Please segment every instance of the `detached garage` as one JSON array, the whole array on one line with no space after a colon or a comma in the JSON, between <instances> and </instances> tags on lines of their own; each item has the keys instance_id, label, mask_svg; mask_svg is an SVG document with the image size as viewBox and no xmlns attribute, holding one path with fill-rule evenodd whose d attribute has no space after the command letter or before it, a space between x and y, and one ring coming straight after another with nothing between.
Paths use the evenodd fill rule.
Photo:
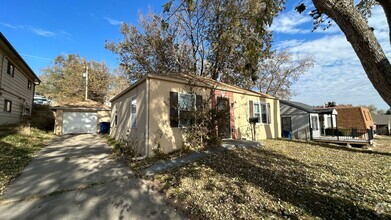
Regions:
<instances>
[{"instance_id":1,"label":"detached garage","mask_svg":"<svg viewBox=\"0 0 391 220\"><path fill-rule=\"evenodd\" d=\"M55 106L51 108L54 112L55 116L55 121L54 132L56 135L71 134L76 134L89 133L94 134L99 132L100 123L105 122L110 122L110 107L91 101L81 102L72 104L68 104L59 106Z\"/></svg>"}]
</instances>

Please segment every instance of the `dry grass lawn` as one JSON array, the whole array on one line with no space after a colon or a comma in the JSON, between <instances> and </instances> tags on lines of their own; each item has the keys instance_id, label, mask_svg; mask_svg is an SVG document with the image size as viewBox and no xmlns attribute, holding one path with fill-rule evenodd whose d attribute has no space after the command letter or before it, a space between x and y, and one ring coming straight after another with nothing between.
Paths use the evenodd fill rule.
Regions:
<instances>
[{"instance_id":1,"label":"dry grass lawn","mask_svg":"<svg viewBox=\"0 0 391 220\"><path fill-rule=\"evenodd\" d=\"M383 152L387 152L391 153L391 136L383 135L377 135L375 138L375 144L372 148L373 150Z\"/></svg>"},{"instance_id":2,"label":"dry grass lawn","mask_svg":"<svg viewBox=\"0 0 391 220\"><path fill-rule=\"evenodd\" d=\"M169 203L181 210L191 219L268 219L272 218L281 219L391 219L391 154L374 152L358 151L345 148L338 148L323 146L316 144L279 140L266 140L266 147L258 148L235 149L211 156L205 159L154 177L151 182L158 187L165 196Z\"/></svg>"},{"instance_id":3,"label":"dry grass lawn","mask_svg":"<svg viewBox=\"0 0 391 220\"><path fill-rule=\"evenodd\" d=\"M30 128L24 125L16 125L14 126L0 126L0 195L2 195L5 188L12 179L18 176L26 165L28 164L38 150L39 150L47 143L52 139L53 135L35 128Z\"/></svg>"}]
</instances>

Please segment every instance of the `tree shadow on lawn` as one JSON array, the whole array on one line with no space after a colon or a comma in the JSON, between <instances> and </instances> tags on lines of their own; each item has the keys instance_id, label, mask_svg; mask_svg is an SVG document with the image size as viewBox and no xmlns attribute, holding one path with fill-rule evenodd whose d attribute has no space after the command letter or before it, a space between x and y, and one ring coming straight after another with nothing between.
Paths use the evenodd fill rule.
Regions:
<instances>
[{"instance_id":1,"label":"tree shadow on lawn","mask_svg":"<svg viewBox=\"0 0 391 220\"><path fill-rule=\"evenodd\" d=\"M243 149L249 151L246 158L241 156L234 151L227 151L227 153L219 155L230 161L235 161L235 166L241 167L243 172L236 172L236 170L225 166L217 166L209 160L205 160L205 164L218 172L231 177L240 177L262 188L267 192L277 197L282 200L303 208L314 216L330 219L356 218L377 218L381 217L373 210L354 204L355 196L360 196L353 191L350 198L343 198L329 195L329 190L337 186L332 183L316 181L306 174L306 169L313 169L313 168L301 162L277 153L262 149ZM344 187L343 191L352 191L352 188ZM390 215L382 217L391 217ZM320 188L320 190L315 189Z\"/></svg>"},{"instance_id":2,"label":"tree shadow on lawn","mask_svg":"<svg viewBox=\"0 0 391 220\"><path fill-rule=\"evenodd\" d=\"M0 219L56 219L66 217L80 219L143 219L147 217L165 219L169 219L175 216L160 198L155 190L148 187L143 180L135 178L126 165L118 163L109 158L111 149L101 139L94 136L80 136L79 141L73 142L68 138L78 136L63 136L55 139L51 145L44 148L34 160L27 166L19 177L12 182L5 192L4 196L0 197ZM7 149L15 146L7 145Z\"/></svg>"},{"instance_id":3,"label":"tree shadow on lawn","mask_svg":"<svg viewBox=\"0 0 391 220\"><path fill-rule=\"evenodd\" d=\"M387 213L381 214L373 210L358 204L355 200L361 195L353 189L347 184L342 185L337 185L338 181L336 183L320 181L315 179L308 174L305 170L317 168L303 163L299 161L271 151L262 149L251 148L247 149L229 150L202 160L200 164L209 167L218 173L224 176L229 177L227 186L232 179L237 178L261 188L267 193L278 199L289 203L304 210L313 216L328 219L389 219L391 216ZM261 212L266 212L283 217L288 216L293 219L300 218L294 213L288 214L283 211L283 213L275 213L275 210L269 210L266 206ZM344 192L349 192L349 195L332 195L331 190L336 187ZM242 190L236 197L246 196L247 192ZM198 209L202 212L202 207L193 207ZM217 188L215 190L224 190Z\"/></svg>"}]
</instances>

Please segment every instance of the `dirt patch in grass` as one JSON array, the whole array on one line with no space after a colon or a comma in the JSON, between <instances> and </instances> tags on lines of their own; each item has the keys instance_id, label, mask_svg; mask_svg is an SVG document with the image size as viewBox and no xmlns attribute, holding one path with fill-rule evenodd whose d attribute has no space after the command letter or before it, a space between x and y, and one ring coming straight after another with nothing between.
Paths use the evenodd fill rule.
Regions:
<instances>
[{"instance_id":1,"label":"dirt patch in grass","mask_svg":"<svg viewBox=\"0 0 391 220\"><path fill-rule=\"evenodd\" d=\"M230 150L208 157L202 160L154 177L149 181L160 189L169 203L182 210L190 219L231 219L235 218L251 219L270 218L313 219L391 219L391 155L372 152L357 152L342 148L327 148L317 144L277 140L266 140L265 147L257 148L246 148Z\"/></svg>"},{"instance_id":2,"label":"dirt patch in grass","mask_svg":"<svg viewBox=\"0 0 391 220\"><path fill-rule=\"evenodd\" d=\"M33 128L31 128L25 125L17 125L13 126L4 126L0 127L0 195L2 195L6 186L8 185L11 180L19 175L24 167L28 164L36 153L38 151L46 144L52 139L53 135L49 133Z\"/></svg>"}]
</instances>

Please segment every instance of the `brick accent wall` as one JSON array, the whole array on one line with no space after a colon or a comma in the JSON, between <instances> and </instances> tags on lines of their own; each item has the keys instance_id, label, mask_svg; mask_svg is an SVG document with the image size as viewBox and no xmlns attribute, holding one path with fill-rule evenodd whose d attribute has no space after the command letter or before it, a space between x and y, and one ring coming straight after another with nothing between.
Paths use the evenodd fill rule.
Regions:
<instances>
[{"instance_id":1,"label":"brick accent wall","mask_svg":"<svg viewBox=\"0 0 391 220\"><path fill-rule=\"evenodd\" d=\"M217 98L218 97L222 97L229 98L230 116L231 137L231 138L236 139L237 139L236 131L235 126L234 108L232 107L232 103L234 103L235 102L233 92L222 91L220 90L216 90L214 94L214 97L212 103L213 106L216 106Z\"/></svg>"}]
</instances>

